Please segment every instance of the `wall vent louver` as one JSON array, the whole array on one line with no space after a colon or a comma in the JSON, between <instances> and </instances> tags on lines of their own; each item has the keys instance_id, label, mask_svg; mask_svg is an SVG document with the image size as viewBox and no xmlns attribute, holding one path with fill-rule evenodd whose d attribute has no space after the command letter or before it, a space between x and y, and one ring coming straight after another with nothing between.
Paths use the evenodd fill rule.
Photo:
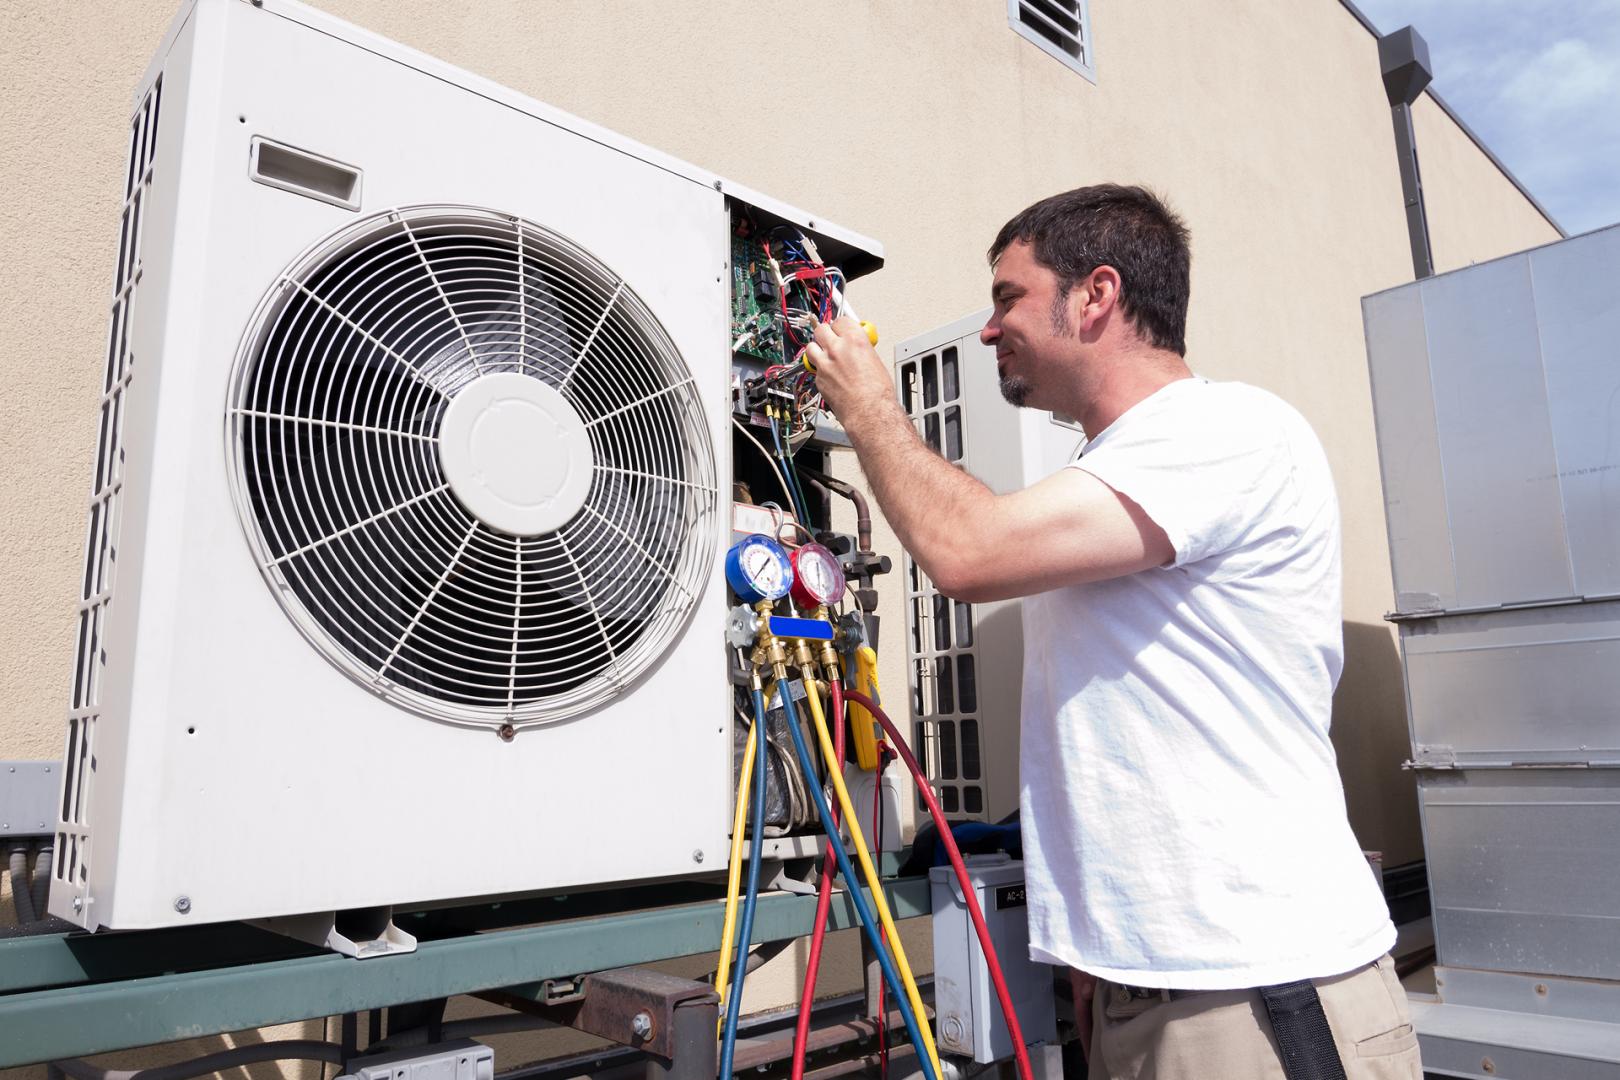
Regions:
<instances>
[{"instance_id":1,"label":"wall vent louver","mask_svg":"<svg viewBox=\"0 0 1620 1080\"><path fill-rule=\"evenodd\" d=\"M163 80L160 74L133 114L111 310L79 610L69 716L62 803L54 860L57 878L81 887L89 878L89 806L96 763L95 727L101 711L102 677L107 664L109 614L113 596L120 535L120 503L125 471L124 425L126 400L135 365L130 341L141 274L142 210L150 191L157 144Z\"/></svg>"},{"instance_id":2,"label":"wall vent louver","mask_svg":"<svg viewBox=\"0 0 1620 1080\"><path fill-rule=\"evenodd\" d=\"M943 596L909 555L904 558L908 609L908 659L912 667L912 717L919 758L947 816L982 819L986 813L981 764L975 614L972 605ZM926 442L952 463L960 463L964 453L962 380L958 349L952 346L905 361L900 368L900 388L903 406ZM919 809L927 809L919 795Z\"/></svg>"},{"instance_id":3,"label":"wall vent louver","mask_svg":"<svg viewBox=\"0 0 1620 1080\"><path fill-rule=\"evenodd\" d=\"M1008 0L1008 17L1010 26L1019 34L1049 54L1090 79L1095 79L1095 65L1092 53L1090 26L1087 0Z\"/></svg>"}]
</instances>

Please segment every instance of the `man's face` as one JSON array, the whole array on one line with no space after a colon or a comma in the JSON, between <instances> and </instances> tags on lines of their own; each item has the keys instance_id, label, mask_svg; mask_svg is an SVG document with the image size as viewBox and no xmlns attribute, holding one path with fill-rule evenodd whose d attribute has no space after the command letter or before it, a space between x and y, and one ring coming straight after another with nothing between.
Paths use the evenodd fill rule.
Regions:
<instances>
[{"instance_id":1,"label":"man's face","mask_svg":"<svg viewBox=\"0 0 1620 1080\"><path fill-rule=\"evenodd\" d=\"M1018 407L1033 404L1046 388L1043 383L1055 360L1076 340L1067 310L1067 296L1061 292L1056 274L1035 259L1031 244L1016 240L1003 251L996 264L992 285L993 312L980 335L981 342L995 348L1001 393L1008 402Z\"/></svg>"}]
</instances>

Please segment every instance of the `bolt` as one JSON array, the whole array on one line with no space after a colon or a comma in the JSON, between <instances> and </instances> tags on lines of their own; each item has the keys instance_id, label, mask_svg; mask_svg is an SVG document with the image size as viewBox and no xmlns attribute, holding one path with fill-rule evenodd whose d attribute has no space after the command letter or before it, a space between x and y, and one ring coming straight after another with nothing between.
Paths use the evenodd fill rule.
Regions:
<instances>
[{"instance_id":1,"label":"bolt","mask_svg":"<svg viewBox=\"0 0 1620 1080\"><path fill-rule=\"evenodd\" d=\"M504 723L498 730L498 734L502 741L510 743L514 739L515 733L515 727L510 723Z\"/></svg>"},{"instance_id":2,"label":"bolt","mask_svg":"<svg viewBox=\"0 0 1620 1080\"><path fill-rule=\"evenodd\" d=\"M74 897L72 901L72 909L77 912L82 910L83 904L83 899L80 897Z\"/></svg>"},{"instance_id":3,"label":"bolt","mask_svg":"<svg viewBox=\"0 0 1620 1080\"><path fill-rule=\"evenodd\" d=\"M1544 983L1536 983L1534 989L1535 993L1540 996L1546 996L1549 992L1548 986Z\"/></svg>"},{"instance_id":4,"label":"bolt","mask_svg":"<svg viewBox=\"0 0 1620 1080\"><path fill-rule=\"evenodd\" d=\"M188 914L191 909L191 901L188 896L182 895L177 898L174 903L174 909L181 914Z\"/></svg>"},{"instance_id":5,"label":"bolt","mask_svg":"<svg viewBox=\"0 0 1620 1080\"><path fill-rule=\"evenodd\" d=\"M693 850L692 857L694 863L702 863L704 859L704 854L701 849Z\"/></svg>"},{"instance_id":6,"label":"bolt","mask_svg":"<svg viewBox=\"0 0 1620 1080\"><path fill-rule=\"evenodd\" d=\"M637 1039L646 1040L652 1032L652 1020L649 1014L644 1011L638 1013L633 1017L631 1025L633 1034Z\"/></svg>"}]
</instances>

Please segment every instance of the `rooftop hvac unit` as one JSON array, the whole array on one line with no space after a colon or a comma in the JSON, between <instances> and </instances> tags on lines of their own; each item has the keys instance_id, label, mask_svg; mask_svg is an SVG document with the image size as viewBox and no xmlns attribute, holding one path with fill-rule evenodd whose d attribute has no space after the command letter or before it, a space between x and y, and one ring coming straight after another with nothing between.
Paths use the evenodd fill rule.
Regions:
<instances>
[{"instance_id":1,"label":"rooftop hvac unit","mask_svg":"<svg viewBox=\"0 0 1620 1080\"><path fill-rule=\"evenodd\" d=\"M331 929L333 912L681 875L724 866L729 822L730 711L719 565L729 514L729 205L803 224L804 214L295 3L195 0L176 19L137 95L105 373L51 911L93 929L258 918L350 951L409 946L396 930L357 945ZM867 251L825 225L815 232L831 259Z\"/></svg>"},{"instance_id":2,"label":"rooftop hvac unit","mask_svg":"<svg viewBox=\"0 0 1620 1080\"><path fill-rule=\"evenodd\" d=\"M1519 1076L1620 1074L1620 727L1620 296L1620 227L1611 227L1369 295L1362 302L1386 512L1398 626L1437 952L1437 999L1412 1007L1426 1065L1450 1075L1474 1074L1479 1060L1512 1061Z\"/></svg>"},{"instance_id":3,"label":"rooftop hvac unit","mask_svg":"<svg viewBox=\"0 0 1620 1080\"><path fill-rule=\"evenodd\" d=\"M907 641L914 746L948 817L997 822L1019 808L1018 754L1023 634L1019 601L971 604L944 597L909 556L905 558ZM994 349L981 344L977 335L990 316L988 309L898 344L895 371L903 406L927 444L1001 494L1022 489L1067 465L1085 439L1076 421L1044 411L1015 408L1000 396Z\"/></svg>"}]
</instances>

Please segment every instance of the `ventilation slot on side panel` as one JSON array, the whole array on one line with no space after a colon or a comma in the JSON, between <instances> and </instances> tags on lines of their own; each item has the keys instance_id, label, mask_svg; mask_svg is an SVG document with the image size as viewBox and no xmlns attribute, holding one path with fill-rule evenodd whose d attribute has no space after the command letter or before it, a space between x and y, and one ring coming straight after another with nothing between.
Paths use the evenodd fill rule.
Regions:
<instances>
[{"instance_id":1,"label":"ventilation slot on side panel","mask_svg":"<svg viewBox=\"0 0 1620 1080\"><path fill-rule=\"evenodd\" d=\"M95 731L101 708L109 646L107 639L119 543L120 503L125 471L124 420L132 372L131 331L134 323L136 294L142 276L141 249L143 214L150 190L157 143L162 87L161 75L131 117L129 158L114 281L85 547L85 560L77 622L76 661L72 681L61 812L54 861L57 877L82 890L89 878L89 810L96 769Z\"/></svg>"},{"instance_id":2,"label":"ventilation slot on side panel","mask_svg":"<svg viewBox=\"0 0 1620 1080\"><path fill-rule=\"evenodd\" d=\"M986 811L979 761L974 610L971 605L942 596L918 565L907 556L904 579L908 588L908 656L913 682L911 700L917 755L947 817L984 819ZM955 346L902 363L898 386L903 406L926 441L951 462L962 460L966 410L960 396L959 357ZM927 807L919 794L919 810Z\"/></svg>"}]
</instances>

